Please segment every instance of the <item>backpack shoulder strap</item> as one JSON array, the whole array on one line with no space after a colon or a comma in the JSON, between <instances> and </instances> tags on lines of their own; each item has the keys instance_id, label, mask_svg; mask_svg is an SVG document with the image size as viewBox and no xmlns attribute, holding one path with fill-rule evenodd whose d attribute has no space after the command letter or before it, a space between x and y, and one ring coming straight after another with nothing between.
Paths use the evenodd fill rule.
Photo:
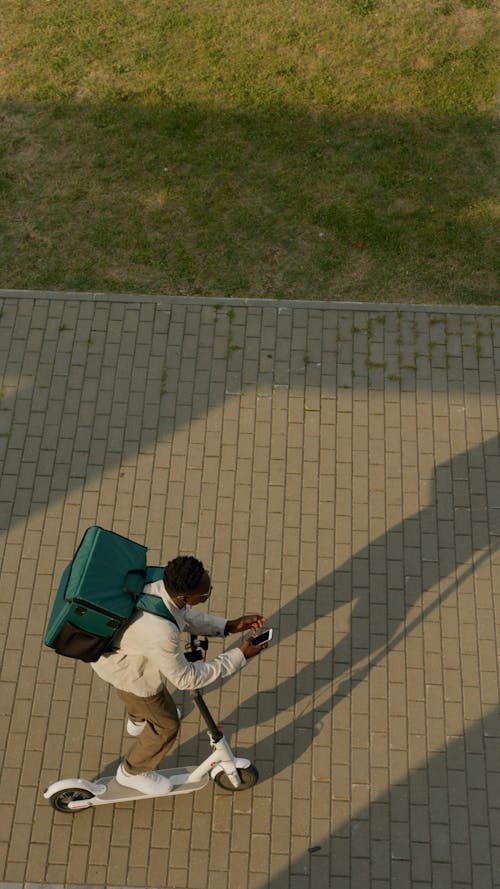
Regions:
<instances>
[{"instance_id":1,"label":"backpack shoulder strap","mask_svg":"<svg viewBox=\"0 0 500 889\"><path fill-rule=\"evenodd\" d=\"M147 566L145 570L144 577L144 584L151 583L163 579L164 570L164 566Z\"/></svg>"},{"instance_id":2,"label":"backpack shoulder strap","mask_svg":"<svg viewBox=\"0 0 500 889\"><path fill-rule=\"evenodd\" d=\"M146 612L151 613L169 620L178 626L177 622L172 614L161 598L162 597L141 592L136 602L136 607ZM143 581L144 585L150 583L163 579L164 566L147 566L144 574Z\"/></svg>"},{"instance_id":3,"label":"backpack shoulder strap","mask_svg":"<svg viewBox=\"0 0 500 889\"><path fill-rule=\"evenodd\" d=\"M147 594L141 594L137 600L136 607L142 610L169 620L178 627L177 621L174 617L161 598L158 596Z\"/></svg>"}]
</instances>

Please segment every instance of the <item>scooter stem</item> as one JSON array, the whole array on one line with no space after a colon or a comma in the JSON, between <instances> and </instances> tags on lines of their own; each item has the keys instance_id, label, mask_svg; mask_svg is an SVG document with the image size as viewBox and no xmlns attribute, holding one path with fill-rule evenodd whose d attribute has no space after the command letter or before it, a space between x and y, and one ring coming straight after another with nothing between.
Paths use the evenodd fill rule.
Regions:
<instances>
[{"instance_id":1,"label":"scooter stem","mask_svg":"<svg viewBox=\"0 0 500 889\"><path fill-rule=\"evenodd\" d=\"M190 692L190 695L194 703L197 707L206 725L213 743L216 743L223 738L223 734L220 729L216 724L199 690L197 689Z\"/></svg>"}]
</instances>

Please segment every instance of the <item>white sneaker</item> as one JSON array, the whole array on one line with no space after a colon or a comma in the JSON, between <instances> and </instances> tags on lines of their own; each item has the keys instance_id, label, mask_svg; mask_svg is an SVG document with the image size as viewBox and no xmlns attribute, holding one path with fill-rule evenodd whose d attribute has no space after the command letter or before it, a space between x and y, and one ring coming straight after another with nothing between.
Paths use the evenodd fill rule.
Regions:
<instances>
[{"instance_id":1,"label":"white sneaker","mask_svg":"<svg viewBox=\"0 0 500 889\"><path fill-rule=\"evenodd\" d=\"M146 725L146 721L135 722L129 718L127 720L127 732L130 736L134 737L138 737L143 731ZM176 708L179 720L183 719L182 718L182 712L180 708Z\"/></svg>"},{"instance_id":2,"label":"white sneaker","mask_svg":"<svg viewBox=\"0 0 500 889\"><path fill-rule=\"evenodd\" d=\"M123 767L121 763L117 770L116 777L116 781L121 785L130 788L146 795L156 796L165 795L171 792L174 786L168 778L155 771L151 771L144 774L134 775L129 775Z\"/></svg>"}]
</instances>

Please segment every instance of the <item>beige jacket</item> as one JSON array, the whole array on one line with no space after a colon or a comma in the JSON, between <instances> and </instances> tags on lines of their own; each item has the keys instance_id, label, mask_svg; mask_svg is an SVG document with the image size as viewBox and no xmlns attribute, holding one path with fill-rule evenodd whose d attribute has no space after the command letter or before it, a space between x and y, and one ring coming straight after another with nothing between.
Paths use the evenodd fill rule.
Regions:
<instances>
[{"instance_id":1,"label":"beige jacket","mask_svg":"<svg viewBox=\"0 0 500 889\"><path fill-rule=\"evenodd\" d=\"M247 660L239 648L234 648L204 662L189 663L184 656L184 643L180 631L211 636L223 636L226 623L226 619L198 612L188 607L179 609L165 591L163 580L146 585L144 593L160 596L176 620L178 626L165 618L145 612L140 611L124 632L117 650L104 654L91 666L102 679L119 689L144 698L156 694L167 681L180 690L190 690L203 687L223 677L227 677L243 667Z\"/></svg>"}]
</instances>

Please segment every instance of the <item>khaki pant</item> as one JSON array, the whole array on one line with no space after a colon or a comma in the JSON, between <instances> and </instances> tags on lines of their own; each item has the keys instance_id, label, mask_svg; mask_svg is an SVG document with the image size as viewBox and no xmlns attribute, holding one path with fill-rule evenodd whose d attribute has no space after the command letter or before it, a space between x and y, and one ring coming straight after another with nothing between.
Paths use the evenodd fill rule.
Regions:
<instances>
[{"instance_id":1,"label":"khaki pant","mask_svg":"<svg viewBox=\"0 0 500 889\"><path fill-rule=\"evenodd\" d=\"M124 703L127 709L128 715L134 722L146 721L146 725L124 760L125 769L130 774L141 774L155 769L173 745L179 731L180 724L174 701L164 687L160 692L150 697L141 697L117 689L117 694Z\"/></svg>"}]
</instances>

